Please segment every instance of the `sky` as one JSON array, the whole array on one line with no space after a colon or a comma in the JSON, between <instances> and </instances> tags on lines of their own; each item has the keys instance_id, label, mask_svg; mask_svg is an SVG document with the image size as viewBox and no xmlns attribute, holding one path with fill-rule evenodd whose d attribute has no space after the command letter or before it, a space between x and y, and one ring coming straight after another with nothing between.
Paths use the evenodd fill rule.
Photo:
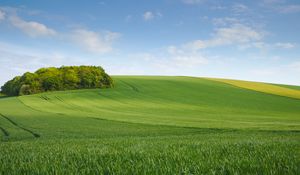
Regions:
<instances>
[{"instance_id":1,"label":"sky","mask_svg":"<svg viewBox=\"0 0 300 175\"><path fill-rule=\"evenodd\" d=\"M28 71L33 72L42 67L77 65L93 65L102 66L109 75L171 75L226 78L296 85L300 85L300 0L247 0L241 1L211 0L88 0L63 1L59 0L0 0L0 86L15 76L20 75Z\"/></svg>"}]
</instances>

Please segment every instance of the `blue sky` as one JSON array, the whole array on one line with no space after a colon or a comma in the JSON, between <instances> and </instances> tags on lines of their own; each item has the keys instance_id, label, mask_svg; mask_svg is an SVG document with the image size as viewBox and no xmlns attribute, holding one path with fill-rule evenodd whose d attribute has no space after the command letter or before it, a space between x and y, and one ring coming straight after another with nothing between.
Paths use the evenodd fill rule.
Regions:
<instances>
[{"instance_id":1,"label":"blue sky","mask_svg":"<svg viewBox=\"0 0 300 175\"><path fill-rule=\"evenodd\" d=\"M241 1L199 0L131 0L126 1L106 0L83 0L69 1L53 0L49 1L27 0L20 1L8 0L0 0L0 86L8 80L27 71L34 71L41 67L68 65L101 65L109 74L116 75L178 75L227 78L269 82L300 85L300 1L276 0Z\"/></svg>"}]
</instances>

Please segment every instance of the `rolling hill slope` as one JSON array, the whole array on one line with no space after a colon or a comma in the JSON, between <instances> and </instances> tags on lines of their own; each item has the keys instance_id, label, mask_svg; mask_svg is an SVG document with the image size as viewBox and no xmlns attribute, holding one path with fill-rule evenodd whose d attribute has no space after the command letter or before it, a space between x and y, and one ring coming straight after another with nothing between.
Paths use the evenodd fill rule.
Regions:
<instances>
[{"instance_id":1,"label":"rolling hill slope","mask_svg":"<svg viewBox=\"0 0 300 175\"><path fill-rule=\"evenodd\" d=\"M261 92L214 80L202 78L183 77L147 76L114 76L115 87L110 89L91 89L53 92L17 97L0 97L0 134L3 138L0 142L0 175L9 172L16 174L33 174L53 172L55 174L103 174L107 173L126 174L247 174L267 174L271 171L275 174L294 174L300 171L300 152L299 148L300 138L300 99L279 95ZM297 86L290 89L296 90Z\"/></svg>"},{"instance_id":2,"label":"rolling hill slope","mask_svg":"<svg viewBox=\"0 0 300 175\"><path fill-rule=\"evenodd\" d=\"M282 96L254 91L207 79L187 77L178 77L116 76L114 79L116 86L111 89L99 89L67 91L55 92L24 96L0 99L0 113L4 116L31 125L33 124L40 128L53 127L47 124L47 120L53 121L56 118L76 118L86 119L95 118L135 123L204 128L247 128L267 130L300 130L300 100ZM0 120L6 120L3 116ZM6 121L1 125L5 125Z\"/></svg>"}]
</instances>

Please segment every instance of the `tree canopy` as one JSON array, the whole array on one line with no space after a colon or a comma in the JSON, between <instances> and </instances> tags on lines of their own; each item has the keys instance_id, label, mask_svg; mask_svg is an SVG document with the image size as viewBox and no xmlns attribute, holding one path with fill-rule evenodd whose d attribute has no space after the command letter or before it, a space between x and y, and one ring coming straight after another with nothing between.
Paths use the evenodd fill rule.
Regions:
<instances>
[{"instance_id":1,"label":"tree canopy","mask_svg":"<svg viewBox=\"0 0 300 175\"><path fill-rule=\"evenodd\" d=\"M77 89L94 88L108 88L113 87L113 82L110 76L106 73L102 67L98 66L63 66L59 68L52 67L46 68L42 68L33 73L27 72L21 76L17 76L5 83L1 88L2 93L11 96L26 95L33 94L50 91L65 90Z\"/></svg>"}]
</instances>

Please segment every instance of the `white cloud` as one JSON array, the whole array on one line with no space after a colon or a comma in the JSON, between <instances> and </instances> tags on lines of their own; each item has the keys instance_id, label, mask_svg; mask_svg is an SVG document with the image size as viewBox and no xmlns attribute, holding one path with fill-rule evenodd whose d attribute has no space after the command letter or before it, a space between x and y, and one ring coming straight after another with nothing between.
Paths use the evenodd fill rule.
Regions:
<instances>
[{"instance_id":1,"label":"white cloud","mask_svg":"<svg viewBox=\"0 0 300 175\"><path fill-rule=\"evenodd\" d=\"M300 12L300 5L284 5L286 6L281 6L277 8L279 12L284 13L295 13Z\"/></svg>"},{"instance_id":2,"label":"white cloud","mask_svg":"<svg viewBox=\"0 0 300 175\"><path fill-rule=\"evenodd\" d=\"M0 10L0 21L5 19L5 13L4 12Z\"/></svg>"},{"instance_id":3,"label":"white cloud","mask_svg":"<svg viewBox=\"0 0 300 175\"><path fill-rule=\"evenodd\" d=\"M248 6L247 6L243 4L234 4L232 7L232 11L236 13L243 13L248 11L249 10Z\"/></svg>"},{"instance_id":4,"label":"white cloud","mask_svg":"<svg viewBox=\"0 0 300 175\"><path fill-rule=\"evenodd\" d=\"M225 28L221 28L217 29L215 37L212 43L217 44L223 44L242 43L249 42L255 40L259 40L263 38L263 33L256 30L250 27L246 26L242 24L235 24L230 27Z\"/></svg>"},{"instance_id":5,"label":"white cloud","mask_svg":"<svg viewBox=\"0 0 300 175\"><path fill-rule=\"evenodd\" d=\"M213 6L209 9L216 10L224 10L228 8L226 6L218 5L214 5L216 6Z\"/></svg>"},{"instance_id":6,"label":"white cloud","mask_svg":"<svg viewBox=\"0 0 300 175\"><path fill-rule=\"evenodd\" d=\"M283 3L286 1L284 0L263 0L264 3L269 4L279 3Z\"/></svg>"},{"instance_id":7,"label":"white cloud","mask_svg":"<svg viewBox=\"0 0 300 175\"><path fill-rule=\"evenodd\" d=\"M28 35L32 37L45 36L52 36L56 34L56 31L50 28L49 29L46 25L33 21L26 21L22 19L17 16L10 16L9 21L10 19L11 24L17 28L18 28Z\"/></svg>"},{"instance_id":8,"label":"white cloud","mask_svg":"<svg viewBox=\"0 0 300 175\"><path fill-rule=\"evenodd\" d=\"M264 52L267 52L268 50L279 49L291 49L296 47L296 45L292 43L285 43L281 42L273 43L268 43L261 41L256 41L258 42L254 42L242 44L237 47L241 50L244 50L250 48L255 48L259 49Z\"/></svg>"},{"instance_id":9,"label":"white cloud","mask_svg":"<svg viewBox=\"0 0 300 175\"><path fill-rule=\"evenodd\" d=\"M188 4L199 4L204 2L206 0L182 0L183 3Z\"/></svg>"},{"instance_id":10,"label":"white cloud","mask_svg":"<svg viewBox=\"0 0 300 175\"><path fill-rule=\"evenodd\" d=\"M186 54L178 55L174 55L171 60L173 63L175 65L179 67L191 68L200 66L208 63L208 61L205 57L198 53L196 53L191 54Z\"/></svg>"},{"instance_id":11,"label":"white cloud","mask_svg":"<svg viewBox=\"0 0 300 175\"><path fill-rule=\"evenodd\" d=\"M212 23L217 26L226 26L230 24L236 24L241 22L241 20L236 18L229 17L226 17L222 18L214 18L212 19Z\"/></svg>"},{"instance_id":12,"label":"white cloud","mask_svg":"<svg viewBox=\"0 0 300 175\"><path fill-rule=\"evenodd\" d=\"M204 48L220 46L227 45L248 43L254 41L258 41L262 39L264 35L263 33L248 26L246 26L242 24L235 24L228 27L220 28L216 29L216 31L212 39L206 40L197 40L187 44L186 47L187 47L193 50L204 49Z\"/></svg>"},{"instance_id":13,"label":"white cloud","mask_svg":"<svg viewBox=\"0 0 300 175\"><path fill-rule=\"evenodd\" d=\"M201 67L209 63L209 59L205 56L199 52L189 51L191 50L185 50L184 48L175 46L170 46L168 47L159 49L159 50L149 53L141 53L137 54L129 55L130 62L123 63L131 66L127 66L129 67L136 66L138 71L134 71L138 74L141 72L139 67L143 67L144 72L143 74L147 73L163 75L172 75L176 74L183 75L191 75L191 73ZM134 72L129 72L132 73Z\"/></svg>"},{"instance_id":14,"label":"white cloud","mask_svg":"<svg viewBox=\"0 0 300 175\"><path fill-rule=\"evenodd\" d=\"M279 13L296 13L300 12L300 5L298 4L289 4L288 1L284 0L264 0L262 5L265 7L270 9Z\"/></svg>"},{"instance_id":15,"label":"white cloud","mask_svg":"<svg viewBox=\"0 0 300 175\"><path fill-rule=\"evenodd\" d=\"M170 61L172 61L174 65L178 66L187 67L193 67L201 65L208 63L208 59L205 58L201 53L194 51L187 50L184 48L179 48L175 46L169 46L166 50L169 55Z\"/></svg>"},{"instance_id":16,"label":"white cloud","mask_svg":"<svg viewBox=\"0 0 300 175\"><path fill-rule=\"evenodd\" d=\"M72 34L64 33L60 33L60 39L63 39L65 41L71 41L76 44L80 46L86 50L95 53L106 53L112 51L112 44L116 39L120 37L120 34L118 33L108 31L100 33L83 29L77 29L79 30L74 30L70 32L68 32ZM52 36L56 35L57 37L57 32L53 29L50 28L43 24L33 21L26 21L18 16L17 16L16 12L11 12L8 16L8 21L10 24L24 32L26 34L32 37L47 36Z\"/></svg>"},{"instance_id":17,"label":"white cloud","mask_svg":"<svg viewBox=\"0 0 300 175\"><path fill-rule=\"evenodd\" d=\"M143 16L144 20L147 21L154 19L154 14L150 11L148 11L144 13Z\"/></svg>"},{"instance_id":18,"label":"white cloud","mask_svg":"<svg viewBox=\"0 0 300 175\"><path fill-rule=\"evenodd\" d=\"M113 50L112 45L113 41L114 41L121 36L119 35L121 34L108 31L107 32L99 33L96 32L83 29L77 29L72 32L71 39L72 40L78 45L82 47L88 51L96 53L105 53L109 52Z\"/></svg>"},{"instance_id":19,"label":"white cloud","mask_svg":"<svg viewBox=\"0 0 300 175\"><path fill-rule=\"evenodd\" d=\"M104 39L105 41L110 43L117 39L121 36L121 34L116 32L107 31L102 35L104 35Z\"/></svg>"},{"instance_id":20,"label":"white cloud","mask_svg":"<svg viewBox=\"0 0 300 175\"><path fill-rule=\"evenodd\" d=\"M272 46L271 45L264 42L262 42L258 41L260 42L255 42L251 43L253 47L257 48L264 51L271 48Z\"/></svg>"},{"instance_id":21,"label":"white cloud","mask_svg":"<svg viewBox=\"0 0 300 175\"><path fill-rule=\"evenodd\" d=\"M156 13L150 11L146 11L143 15L143 19L146 21L148 21L152 20L156 18L161 18L163 16L160 12L156 12Z\"/></svg>"},{"instance_id":22,"label":"white cloud","mask_svg":"<svg viewBox=\"0 0 300 175\"><path fill-rule=\"evenodd\" d=\"M179 49L175 46L169 46L167 49L167 51L168 53L173 55L178 54L182 54L184 51L180 49Z\"/></svg>"},{"instance_id":23,"label":"white cloud","mask_svg":"<svg viewBox=\"0 0 300 175\"><path fill-rule=\"evenodd\" d=\"M294 44L290 43L283 43L279 42L274 44L276 45L274 46L281 48L288 49L293 48L296 46Z\"/></svg>"}]
</instances>

